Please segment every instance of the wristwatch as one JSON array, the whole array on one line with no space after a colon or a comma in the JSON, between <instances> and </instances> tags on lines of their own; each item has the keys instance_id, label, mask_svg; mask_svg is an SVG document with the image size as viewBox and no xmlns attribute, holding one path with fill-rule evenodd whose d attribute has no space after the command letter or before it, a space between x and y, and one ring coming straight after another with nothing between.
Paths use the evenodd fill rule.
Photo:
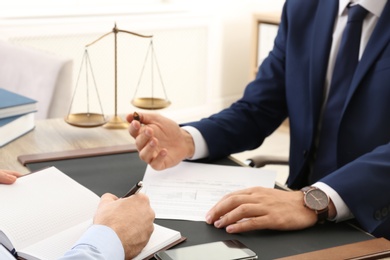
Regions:
<instances>
[{"instance_id":1,"label":"wristwatch","mask_svg":"<svg viewBox=\"0 0 390 260\"><path fill-rule=\"evenodd\" d=\"M321 223L321 224L325 222L328 217L328 212L329 198L327 194L319 188L311 186L308 186L301 189L304 195L304 205L308 208L314 211L317 215L318 221L316 222Z\"/></svg>"}]
</instances>

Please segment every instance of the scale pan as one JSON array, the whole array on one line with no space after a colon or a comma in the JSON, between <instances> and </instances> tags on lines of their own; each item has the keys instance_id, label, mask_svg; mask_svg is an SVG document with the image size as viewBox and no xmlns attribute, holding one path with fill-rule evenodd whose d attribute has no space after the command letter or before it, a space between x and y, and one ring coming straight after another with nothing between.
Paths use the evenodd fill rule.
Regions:
<instances>
[{"instance_id":1,"label":"scale pan","mask_svg":"<svg viewBox=\"0 0 390 260\"><path fill-rule=\"evenodd\" d=\"M93 113L77 113L75 114L69 114L66 118L65 116L65 120L68 124L79 127L84 127L86 128L91 127L95 127L100 126L106 123L107 122L104 116L105 115Z\"/></svg>"},{"instance_id":2,"label":"scale pan","mask_svg":"<svg viewBox=\"0 0 390 260\"><path fill-rule=\"evenodd\" d=\"M165 99L155 98L135 98L137 99L133 99L131 103L136 107L143 109L149 109L151 110L156 109L160 109L168 107L171 103L171 102Z\"/></svg>"}]
</instances>

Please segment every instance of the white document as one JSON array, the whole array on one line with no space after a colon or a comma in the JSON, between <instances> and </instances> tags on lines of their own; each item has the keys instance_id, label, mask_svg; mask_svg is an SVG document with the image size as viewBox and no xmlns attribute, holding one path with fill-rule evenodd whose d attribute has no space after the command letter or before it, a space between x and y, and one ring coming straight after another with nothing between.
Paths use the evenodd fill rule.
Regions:
<instances>
[{"instance_id":1,"label":"white document","mask_svg":"<svg viewBox=\"0 0 390 260\"><path fill-rule=\"evenodd\" d=\"M181 162L179 165L162 171L155 171L148 165L143 181L143 187L141 191L149 196L152 207L156 214L156 218L163 219L175 219L199 221L205 221L206 214L211 207L215 205L225 194L235 191L255 186L273 188L275 184L276 172L260 169L236 166L227 166L197 163L191 162Z\"/></svg>"}]
</instances>

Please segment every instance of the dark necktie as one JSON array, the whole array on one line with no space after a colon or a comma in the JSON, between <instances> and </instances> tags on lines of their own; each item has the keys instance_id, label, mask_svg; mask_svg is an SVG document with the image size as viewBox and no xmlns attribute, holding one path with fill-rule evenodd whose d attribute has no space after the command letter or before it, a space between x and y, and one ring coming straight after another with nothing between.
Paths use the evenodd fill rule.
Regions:
<instances>
[{"instance_id":1,"label":"dark necktie","mask_svg":"<svg viewBox=\"0 0 390 260\"><path fill-rule=\"evenodd\" d=\"M337 161L337 156L338 130L342 111L347 95L359 58L359 53L362 25L364 19L368 11L359 5L348 6L348 21L343 33L335 64L327 101L323 115L318 148L316 155L316 160L314 163L314 170L311 177L311 182L317 180L338 168Z\"/></svg>"}]
</instances>

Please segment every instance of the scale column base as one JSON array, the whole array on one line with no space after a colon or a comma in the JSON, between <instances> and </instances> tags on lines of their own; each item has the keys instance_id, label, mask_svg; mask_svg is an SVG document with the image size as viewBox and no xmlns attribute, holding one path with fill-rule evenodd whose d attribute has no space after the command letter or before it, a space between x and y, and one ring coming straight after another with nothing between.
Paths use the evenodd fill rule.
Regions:
<instances>
[{"instance_id":1,"label":"scale column base","mask_svg":"<svg viewBox=\"0 0 390 260\"><path fill-rule=\"evenodd\" d=\"M121 117L117 116L112 117L107 123L103 125L104 128L111 129L127 129L129 127L129 123L125 121L122 120Z\"/></svg>"}]
</instances>

